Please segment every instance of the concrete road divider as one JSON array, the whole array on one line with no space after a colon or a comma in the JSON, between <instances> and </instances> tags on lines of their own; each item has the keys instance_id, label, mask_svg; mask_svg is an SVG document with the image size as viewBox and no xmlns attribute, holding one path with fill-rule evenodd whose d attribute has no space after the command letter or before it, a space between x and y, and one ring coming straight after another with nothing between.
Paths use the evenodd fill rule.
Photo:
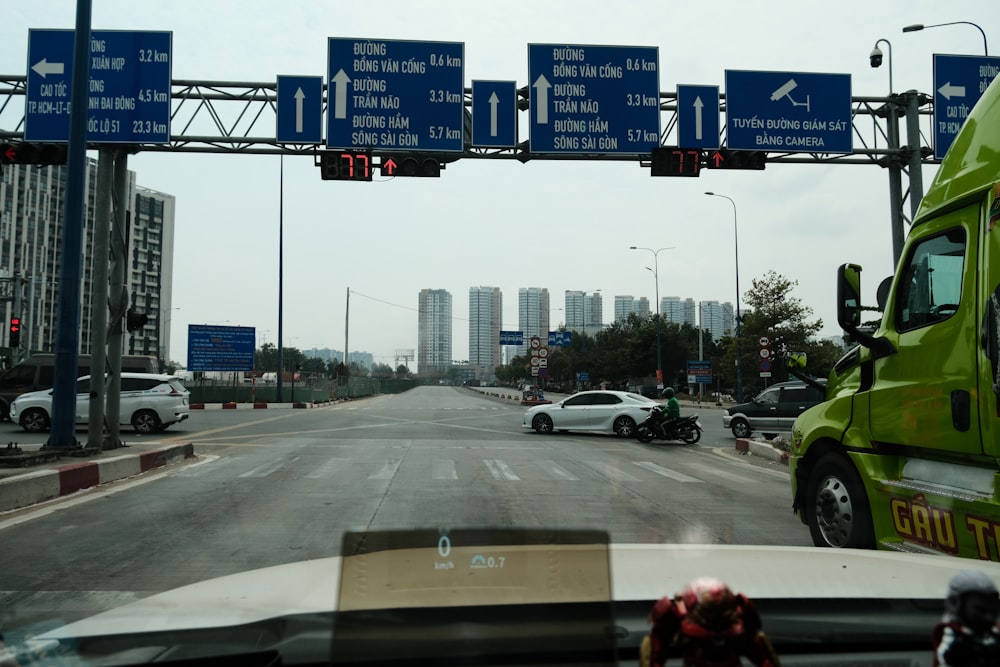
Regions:
<instances>
[{"instance_id":1,"label":"concrete road divider","mask_svg":"<svg viewBox=\"0 0 1000 667\"><path fill-rule=\"evenodd\" d=\"M192 442L104 458L98 457L90 461L57 465L0 479L0 512L26 507L40 502L136 475L185 459L195 456Z\"/></svg>"}]
</instances>

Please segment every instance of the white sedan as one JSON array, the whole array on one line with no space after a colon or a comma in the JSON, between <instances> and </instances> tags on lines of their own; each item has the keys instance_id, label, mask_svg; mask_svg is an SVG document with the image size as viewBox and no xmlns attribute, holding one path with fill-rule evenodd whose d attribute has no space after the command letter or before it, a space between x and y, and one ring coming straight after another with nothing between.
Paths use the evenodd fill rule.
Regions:
<instances>
[{"instance_id":1,"label":"white sedan","mask_svg":"<svg viewBox=\"0 0 1000 667\"><path fill-rule=\"evenodd\" d=\"M613 434L623 437L633 437L637 426L647 417L648 411L659 403L641 395L629 392L604 390L579 392L555 403L533 406L524 413L522 428L532 429L539 433L546 434L555 431L586 431Z\"/></svg>"}]
</instances>

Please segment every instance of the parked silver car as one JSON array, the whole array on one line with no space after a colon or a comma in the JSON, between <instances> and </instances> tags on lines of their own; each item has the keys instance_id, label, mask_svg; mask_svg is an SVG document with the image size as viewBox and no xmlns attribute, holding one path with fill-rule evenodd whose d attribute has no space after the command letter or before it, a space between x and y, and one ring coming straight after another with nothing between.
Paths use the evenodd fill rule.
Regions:
<instances>
[{"instance_id":1,"label":"parked silver car","mask_svg":"<svg viewBox=\"0 0 1000 667\"><path fill-rule=\"evenodd\" d=\"M635 433L637 424L646 418L651 407L656 406L657 402L638 394L629 392L605 390L582 391L555 403L533 406L524 413L522 427L541 433L550 433L554 431L587 431L614 434L624 437L632 437Z\"/></svg>"},{"instance_id":2,"label":"parked silver car","mask_svg":"<svg viewBox=\"0 0 1000 667\"><path fill-rule=\"evenodd\" d=\"M164 429L189 417L189 392L178 378L168 375L141 373L121 373L120 422L124 427L130 425L136 433L145 434ZM53 389L24 393L16 398L10 406L10 420L29 432L40 432L48 429L51 423ZM77 379L76 425L87 426L89 419L89 405L90 375Z\"/></svg>"}]
</instances>

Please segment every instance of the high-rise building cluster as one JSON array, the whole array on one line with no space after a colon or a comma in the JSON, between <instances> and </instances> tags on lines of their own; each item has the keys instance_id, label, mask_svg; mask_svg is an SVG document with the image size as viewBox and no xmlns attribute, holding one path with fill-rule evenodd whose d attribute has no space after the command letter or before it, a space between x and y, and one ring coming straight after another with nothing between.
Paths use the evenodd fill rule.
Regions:
<instances>
[{"instance_id":1,"label":"high-rise building cluster","mask_svg":"<svg viewBox=\"0 0 1000 667\"><path fill-rule=\"evenodd\" d=\"M6 284L0 306L6 322L13 316L21 321L20 351L52 351L55 343L58 287L67 168L62 166L34 166L13 164L0 169L0 280ZM129 170L127 181L126 280L129 293L128 306L148 317L147 324L126 335L124 354L154 354L165 361L170 361L170 328L171 320L175 198L171 195L137 186L135 173ZM90 159L86 169L85 214L79 353L90 354L94 332L90 326L94 306L93 291L97 162ZM0 346L8 345L5 338Z\"/></svg>"},{"instance_id":2,"label":"high-rise building cluster","mask_svg":"<svg viewBox=\"0 0 1000 667\"><path fill-rule=\"evenodd\" d=\"M550 331L564 329L593 336L606 326L603 315L603 298L599 289L592 292L569 290L565 291L563 308L551 308L549 290L541 287L519 288L517 326L523 337L523 344L514 346L501 345L500 333L504 328L502 293L499 287L479 286L469 288L468 325L469 359L461 363L453 359L453 332L455 319L452 294L444 289L421 289L418 298L418 335L417 370L422 374L443 374L456 368L463 379L491 382L495 380L495 369L514 356L527 354L529 340L534 336L546 340ZM710 332L712 338L718 340L734 330L733 305L728 302L708 301L696 302L690 298L667 296L660 299L659 312L666 321L682 325L699 326ZM617 294L614 298L614 321L626 320L632 313L643 319L652 315L648 298ZM553 310L562 312L562 317L550 318Z\"/></svg>"}]
</instances>

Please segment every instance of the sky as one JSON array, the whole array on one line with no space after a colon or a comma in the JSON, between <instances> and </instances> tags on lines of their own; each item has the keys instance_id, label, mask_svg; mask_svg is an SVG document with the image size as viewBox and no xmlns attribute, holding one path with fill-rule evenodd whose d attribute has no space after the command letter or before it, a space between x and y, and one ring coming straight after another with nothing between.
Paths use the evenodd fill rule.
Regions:
<instances>
[{"instance_id":1,"label":"sky","mask_svg":"<svg viewBox=\"0 0 1000 667\"><path fill-rule=\"evenodd\" d=\"M468 354L468 294L470 286L496 286L503 291L503 329L516 330L518 288L548 287L553 327L562 321L565 290L602 291L605 322L612 318L614 295L646 296L655 310L652 253L628 247L663 248L657 263L660 295L731 302L737 297L734 228L738 236L738 281L743 294L770 269L798 283L792 295L811 308L823 335L837 335L834 270L845 261L862 264L867 295L892 271L888 172L875 165L769 164L764 171L703 171L699 178L654 178L636 162L581 160L462 160L449 164L439 179L381 178L368 183L322 181L311 156L289 156L282 161L276 156L139 152L128 160L139 185L176 196L176 229L170 358L184 363L189 323L256 327L258 342L278 342L279 220L283 229L283 345L290 347L343 349L349 290L349 348L373 353L377 362L393 364L397 350L417 348L417 301L421 288L446 289L453 294L453 358L464 361ZM947 3L918 0L824 3L780 0L687 3L637 0L612 4L588 1L349 1L173 0L169 3L93 0L93 29L172 31L172 79L273 83L278 75L326 75L328 37L464 42L464 80L516 80L518 87L528 85L528 44L608 45L658 48L659 91L674 92L679 83L717 86L725 93L725 70L850 74L853 96L886 96L891 62L894 90L933 90L932 54L983 55L982 35L971 25L954 25L903 34L903 25L970 21L982 27L993 49L1000 48L1000 14L994 0ZM26 73L28 30L34 28L73 28L76 4L68 0L4 0L0 33L0 72ZM891 42L883 67L871 68L868 55L879 38ZM519 113L519 141L528 140L528 112ZM856 125L870 142L873 122L865 116ZM253 134L275 131L271 115ZM928 187L937 168L925 165L922 178ZM930 143L929 121L923 120L924 146ZM11 110L0 114L0 125L9 128ZM660 124L665 130L674 113L663 111ZM665 143L677 144L674 130Z\"/></svg>"}]
</instances>

